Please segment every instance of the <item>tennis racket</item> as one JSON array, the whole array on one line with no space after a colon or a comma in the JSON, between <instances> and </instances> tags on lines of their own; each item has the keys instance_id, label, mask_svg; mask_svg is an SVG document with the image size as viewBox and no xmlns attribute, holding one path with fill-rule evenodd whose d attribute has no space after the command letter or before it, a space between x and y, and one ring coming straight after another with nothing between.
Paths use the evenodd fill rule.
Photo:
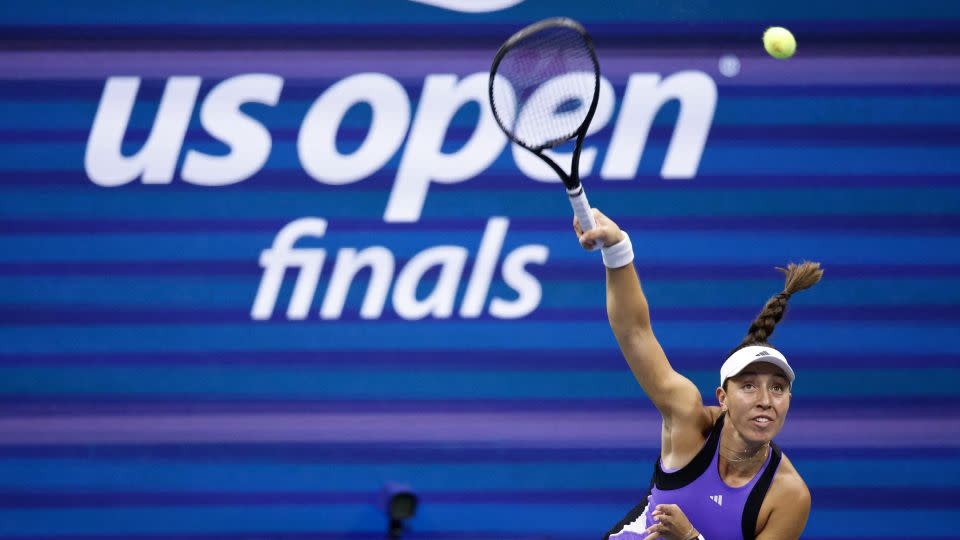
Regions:
<instances>
[{"instance_id":1,"label":"tennis racket","mask_svg":"<svg viewBox=\"0 0 960 540\"><path fill-rule=\"evenodd\" d=\"M580 180L578 168L582 144L597 107L600 83L599 63L590 37L582 25L568 18L550 18L525 27L509 38L499 49L492 63L489 81L489 99L494 117L501 128L511 140L540 158L556 172L564 183L574 212L584 232L597 227ZM576 137L569 174L544 152Z\"/></svg>"}]
</instances>

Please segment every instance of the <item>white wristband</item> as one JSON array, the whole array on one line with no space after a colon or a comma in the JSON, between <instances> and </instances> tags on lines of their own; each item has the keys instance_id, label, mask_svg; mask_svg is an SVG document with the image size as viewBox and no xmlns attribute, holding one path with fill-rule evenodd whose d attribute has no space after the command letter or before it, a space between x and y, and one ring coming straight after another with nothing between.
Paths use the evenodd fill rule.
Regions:
<instances>
[{"instance_id":1,"label":"white wristband","mask_svg":"<svg viewBox=\"0 0 960 540\"><path fill-rule=\"evenodd\" d=\"M622 230L624 238L621 241L611 246L602 248L602 258L605 266L609 268L619 268L632 263L634 256L630 239L626 232Z\"/></svg>"}]
</instances>

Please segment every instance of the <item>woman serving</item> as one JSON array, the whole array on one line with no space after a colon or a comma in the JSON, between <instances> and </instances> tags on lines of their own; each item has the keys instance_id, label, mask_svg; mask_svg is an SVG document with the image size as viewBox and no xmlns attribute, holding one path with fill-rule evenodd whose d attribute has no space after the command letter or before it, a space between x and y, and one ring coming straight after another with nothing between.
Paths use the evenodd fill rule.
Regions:
<instances>
[{"instance_id":1,"label":"woman serving","mask_svg":"<svg viewBox=\"0 0 960 540\"><path fill-rule=\"evenodd\" d=\"M629 237L612 221L594 208L597 227L584 234L575 219L574 225L580 244L588 249L599 241L607 271L607 309L609 321L619 345L634 376L662 416L661 451L647 496L603 537L610 540L751 540L787 540L800 538L809 514L811 501L808 488L793 465L772 440L782 428L789 409L794 372L783 355L767 342L782 317L790 296L819 282L823 272L817 263L790 264L785 270L786 280L785 290L770 298L749 328L746 337L727 357L720 370L720 378L716 396L719 406L705 406L696 385L673 369L652 331L647 302L632 262L633 255Z\"/></svg>"}]
</instances>

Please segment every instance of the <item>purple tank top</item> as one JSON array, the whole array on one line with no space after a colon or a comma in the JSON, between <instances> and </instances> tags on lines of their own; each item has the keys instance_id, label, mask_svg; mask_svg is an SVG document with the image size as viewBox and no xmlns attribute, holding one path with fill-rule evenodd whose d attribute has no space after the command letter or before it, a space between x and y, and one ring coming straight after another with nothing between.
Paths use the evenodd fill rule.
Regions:
<instances>
[{"instance_id":1,"label":"purple tank top","mask_svg":"<svg viewBox=\"0 0 960 540\"><path fill-rule=\"evenodd\" d=\"M650 491L646 499L638 506L608 534L609 540L642 540L645 536L642 531L653 524L652 513L658 504L676 504L706 540L753 540L760 506L780 462L781 452L773 442L764 464L750 482L741 487L729 487L720 476L718 466L718 445L724 419L722 414L715 424L704 446L688 465L679 470L671 472L664 471L659 460L656 465Z\"/></svg>"}]
</instances>

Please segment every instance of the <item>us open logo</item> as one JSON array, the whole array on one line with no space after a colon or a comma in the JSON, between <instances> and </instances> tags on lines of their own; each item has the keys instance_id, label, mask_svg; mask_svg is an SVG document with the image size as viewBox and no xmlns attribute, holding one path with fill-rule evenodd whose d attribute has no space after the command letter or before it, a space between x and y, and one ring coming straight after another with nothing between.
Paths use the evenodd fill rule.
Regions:
<instances>
[{"instance_id":1,"label":"us open logo","mask_svg":"<svg viewBox=\"0 0 960 540\"><path fill-rule=\"evenodd\" d=\"M496 123L487 98L488 73L476 73L463 77L450 74L427 74L417 105L398 80L385 73L358 73L338 80L319 94L303 117L297 138L297 153L301 167L313 180L326 185L347 186L374 175L399 153L399 166L382 216L385 223L419 222L431 185L467 182L485 172L506 149L508 140ZM178 172L188 127L200 98L201 76L177 76L168 78L147 140L137 152L127 155L121 149L142 80L138 77L118 76L107 79L85 149L84 169L91 182L107 188L136 183L170 186L176 177L183 182L213 189L242 182L258 173L269 160L274 142L266 125L240 108L247 103L277 106L285 80L279 75L259 73L234 76L216 84L199 103L201 127L230 150L224 155L215 155L187 148ZM460 245L436 245L414 255L400 269L391 246L371 245L340 249L333 258L333 274L317 313L322 320L340 319L348 291L356 275L369 268L372 273L360 312L362 319L379 319L388 301L400 319L479 317L485 312L495 318L513 319L526 316L540 305L543 287L528 267L547 264L549 249L541 244L524 244L502 254L510 225L507 217L489 217L477 254ZM612 82L601 77L598 106L587 135L613 125L602 164L598 146L587 139L580 157L580 176L596 174L603 181L634 180L656 115L666 102L677 100L681 108L659 173L663 179L690 179L696 175L714 116L718 89L713 79L701 71L681 71L664 78L655 73L633 73L627 78L619 104ZM255 320L271 319L286 270L295 268L297 277L285 318L298 321L308 317L327 253L324 248L296 246L299 238L323 239L329 222L319 215L297 218L278 232L272 246L263 250L258 259L263 272L249 316ZM357 104L365 104L373 111L365 140L349 154L339 151L336 138L347 112ZM451 153L441 151L455 113L467 105L479 105L480 115L467 142ZM532 181L556 183L561 181L547 165L515 144L509 148L518 171ZM498 271L512 292L510 300L490 294L492 276ZM439 277L424 299L415 294L426 274L439 267ZM569 163L571 156L557 150L550 154L559 164ZM466 293L459 306L455 305L458 288L466 279ZM471 257L475 262L468 276L465 268Z\"/></svg>"}]
</instances>

